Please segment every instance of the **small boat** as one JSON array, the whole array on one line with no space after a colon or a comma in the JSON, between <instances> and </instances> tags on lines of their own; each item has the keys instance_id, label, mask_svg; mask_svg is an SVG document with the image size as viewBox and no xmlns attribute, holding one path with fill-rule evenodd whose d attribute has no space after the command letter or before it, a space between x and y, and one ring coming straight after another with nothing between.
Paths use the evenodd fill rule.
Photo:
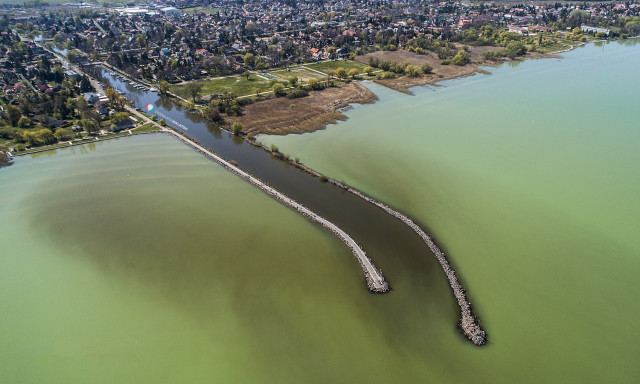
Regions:
<instances>
[{"instance_id":1,"label":"small boat","mask_svg":"<svg viewBox=\"0 0 640 384\"><path fill-rule=\"evenodd\" d=\"M149 90L149 91L154 92L158 92L158 89L154 88L156 87L151 87Z\"/></svg>"}]
</instances>

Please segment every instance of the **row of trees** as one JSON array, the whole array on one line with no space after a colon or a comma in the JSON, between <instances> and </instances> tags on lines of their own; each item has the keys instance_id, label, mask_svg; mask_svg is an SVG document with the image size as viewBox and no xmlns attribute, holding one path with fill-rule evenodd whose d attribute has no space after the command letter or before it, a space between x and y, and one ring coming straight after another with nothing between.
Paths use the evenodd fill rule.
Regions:
<instances>
[{"instance_id":1,"label":"row of trees","mask_svg":"<svg viewBox=\"0 0 640 384\"><path fill-rule=\"evenodd\" d=\"M402 63L391 61L381 60L374 57L369 57L369 67L365 68L368 73L372 72L372 68L378 68L386 72L391 72L400 75L406 75L409 77L417 77L421 74L431 74L434 68L428 63L423 63L420 67L413 65L406 61Z\"/></svg>"}]
</instances>

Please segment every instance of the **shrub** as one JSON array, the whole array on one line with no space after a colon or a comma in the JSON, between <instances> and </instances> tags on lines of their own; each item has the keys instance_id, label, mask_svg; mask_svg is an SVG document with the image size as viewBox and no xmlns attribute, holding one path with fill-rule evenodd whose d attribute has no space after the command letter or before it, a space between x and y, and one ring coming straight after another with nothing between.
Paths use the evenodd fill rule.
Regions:
<instances>
[{"instance_id":1,"label":"shrub","mask_svg":"<svg viewBox=\"0 0 640 384\"><path fill-rule=\"evenodd\" d=\"M421 69L424 74L428 74L432 73L433 69L433 67L428 63L424 63L423 65L422 63Z\"/></svg>"},{"instance_id":2,"label":"shrub","mask_svg":"<svg viewBox=\"0 0 640 384\"><path fill-rule=\"evenodd\" d=\"M405 69L405 74L409 77L416 77L420 76L421 70L419 67L412 65L408 65Z\"/></svg>"},{"instance_id":3,"label":"shrub","mask_svg":"<svg viewBox=\"0 0 640 384\"><path fill-rule=\"evenodd\" d=\"M298 98L305 97L309 95L309 92L303 89L296 89L294 90L286 96L287 98L292 99Z\"/></svg>"},{"instance_id":4,"label":"shrub","mask_svg":"<svg viewBox=\"0 0 640 384\"><path fill-rule=\"evenodd\" d=\"M21 128L26 128L30 126L31 125L31 121L28 117L24 116L21 116L19 120L17 125Z\"/></svg>"},{"instance_id":5,"label":"shrub","mask_svg":"<svg viewBox=\"0 0 640 384\"><path fill-rule=\"evenodd\" d=\"M324 85L318 80L314 78L310 78L307 84L312 90L319 90L324 88Z\"/></svg>"},{"instance_id":6,"label":"shrub","mask_svg":"<svg viewBox=\"0 0 640 384\"><path fill-rule=\"evenodd\" d=\"M455 65L462 66L469 64L471 60L470 55L469 53L464 50L459 50L457 54L451 59L451 63Z\"/></svg>"},{"instance_id":7,"label":"shrub","mask_svg":"<svg viewBox=\"0 0 640 384\"><path fill-rule=\"evenodd\" d=\"M234 122L231 126L231 132L232 134L237 136L241 133L242 129L242 124L239 122Z\"/></svg>"},{"instance_id":8,"label":"shrub","mask_svg":"<svg viewBox=\"0 0 640 384\"><path fill-rule=\"evenodd\" d=\"M384 71L386 72L378 73L376 76L377 79L385 79L394 78L395 76L396 75L392 72Z\"/></svg>"},{"instance_id":9,"label":"shrub","mask_svg":"<svg viewBox=\"0 0 640 384\"><path fill-rule=\"evenodd\" d=\"M284 96L286 93L284 85L280 83L277 83L273 85L272 89L275 95L278 97Z\"/></svg>"}]
</instances>

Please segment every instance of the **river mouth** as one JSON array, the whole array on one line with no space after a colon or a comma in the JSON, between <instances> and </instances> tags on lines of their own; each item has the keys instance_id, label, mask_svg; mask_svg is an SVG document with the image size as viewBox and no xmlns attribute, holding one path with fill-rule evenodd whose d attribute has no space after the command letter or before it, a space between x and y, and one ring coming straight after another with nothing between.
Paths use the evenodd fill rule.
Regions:
<instances>
[{"instance_id":1,"label":"river mouth","mask_svg":"<svg viewBox=\"0 0 640 384\"><path fill-rule=\"evenodd\" d=\"M153 104L154 112L180 132L221 156L228 161L233 161L242 169L312 210L333 223L349 234L360 245L378 268L382 270L385 277L395 292L401 289L413 290L410 286L404 284L401 275L421 270L430 282L439 286L435 291L441 292L448 286L447 281L438 262L419 236L410 228L399 220L375 206L331 183L322 182L317 178L262 149L250 144L204 120L200 115L190 112L168 98L146 90L133 87L123 78L102 69L102 76L113 88L122 92L137 107L142 109L146 104ZM459 321L459 313L451 312L453 328ZM456 303L450 292L449 296L454 308ZM362 276L353 277L364 281Z\"/></svg>"}]
</instances>

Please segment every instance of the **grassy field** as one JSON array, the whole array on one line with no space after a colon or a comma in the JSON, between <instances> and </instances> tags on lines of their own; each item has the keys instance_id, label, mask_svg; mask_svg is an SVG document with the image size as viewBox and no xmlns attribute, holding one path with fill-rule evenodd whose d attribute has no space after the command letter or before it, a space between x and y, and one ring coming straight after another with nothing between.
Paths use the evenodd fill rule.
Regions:
<instances>
[{"instance_id":1,"label":"grassy field","mask_svg":"<svg viewBox=\"0 0 640 384\"><path fill-rule=\"evenodd\" d=\"M278 77L276 79L268 80L264 79L252 73L248 80L245 76L227 77L222 79L206 80L200 82L204 85L199 96L204 96L214 94L222 94L226 91L237 96L245 96L255 94L258 90L262 92L270 90L275 82L287 83L291 78L298 78L300 83L304 83L313 78L321 80L325 77L317 72L311 71L303 67L295 67L288 69L280 69L267 72ZM187 93L184 85L172 86L172 92L186 99L191 98Z\"/></svg>"},{"instance_id":2,"label":"grassy field","mask_svg":"<svg viewBox=\"0 0 640 384\"><path fill-rule=\"evenodd\" d=\"M152 123L148 123L136 128L131 130L132 133L154 132L162 130L156 125Z\"/></svg>"},{"instance_id":3,"label":"grassy field","mask_svg":"<svg viewBox=\"0 0 640 384\"><path fill-rule=\"evenodd\" d=\"M323 79L326 77L322 75L304 68L294 67L289 70L283 69L269 72L279 77L280 80L285 81L295 77L299 79L300 81L305 82L312 78L319 79Z\"/></svg>"},{"instance_id":4,"label":"grassy field","mask_svg":"<svg viewBox=\"0 0 640 384\"><path fill-rule=\"evenodd\" d=\"M206 7L199 6L199 7L182 8L180 11L187 14L198 14L202 13L209 14L214 14L218 12L221 12L223 10L220 8L210 7Z\"/></svg>"},{"instance_id":5,"label":"grassy field","mask_svg":"<svg viewBox=\"0 0 640 384\"><path fill-rule=\"evenodd\" d=\"M329 61L282 69L267 71L267 73L277 76L277 79L267 80L252 73L248 80L245 76L235 76L219 79L205 80L201 81L203 87L199 94L201 97L214 94L222 94L226 91L237 96L244 96L253 95L257 92L264 92L270 90L275 82L287 83L290 79L295 78L299 79L299 84L303 84L312 79L324 80L325 76L321 73L326 73L341 67L348 71L353 68L357 68L362 74L366 65L355 61ZM172 92L186 99L190 98L184 85L172 86Z\"/></svg>"},{"instance_id":6,"label":"grassy field","mask_svg":"<svg viewBox=\"0 0 640 384\"><path fill-rule=\"evenodd\" d=\"M317 63L309 64L305 64L304 66L321 72L326 73L330 71L334 71L338 68L341 67L348 71L353 68L358 69L362 74L364 71L364 69L367 65L357 62L349 60L340 60L338 61L322 61Z\"/></svg>"},{"instance_id":7,"label":"grassy field","mask_svg":"<svg viewBox=\"0 0 640 384\"><path fill-rule=\"evenodd\" d=\"M226 91L234 94L237 96L242 96L255 94L256 90L265 91L271 88L272 85L270 81L259 78L252 74L248 80L245 76L231 77L221 79L201 81L204 86L200 93L201 96L213 94L222 94ZM188 98L191 97L187 94L184 86L175 86L171 91L184 98Z\"/></svg>"}]
</instances>

